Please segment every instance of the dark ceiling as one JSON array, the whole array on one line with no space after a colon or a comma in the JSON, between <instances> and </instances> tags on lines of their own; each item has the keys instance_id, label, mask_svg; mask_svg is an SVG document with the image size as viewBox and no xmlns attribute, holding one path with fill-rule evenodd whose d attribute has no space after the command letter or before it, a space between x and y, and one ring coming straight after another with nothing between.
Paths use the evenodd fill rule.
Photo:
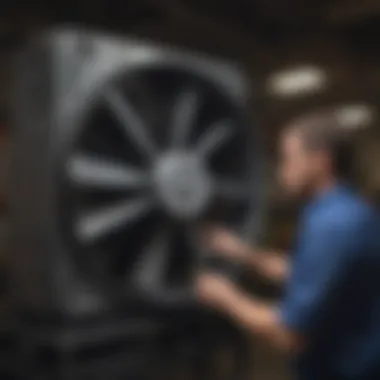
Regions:
<instances>
[{"instance_id":1,"label":"dark ceiling","mask_svg":"<svg viewBox=\"0 0 380 380\"><path fill-rule=\"evenodd\" d=\"M78 23L113 31L121 31L165 41L237 60L244 64L253 79L253 87L262 105L262 111L268 125L275 125L305 108L344 102L364 102L377 103L380 85L380 59L378 40L380 29L380 0L175 0L132 0L128 1L106 0L68 0L59 2L43 1L36 3L15 0L2 5L0 28L0 49L5 55L34 31L56 23ZM313 64L322 67L329 75L331 86L322 94L300 98L290 101L280 101L267 95L263 87L268 75L276 70L298 64ZM0 70L3 87L6 90L7 69ZM3 67L8 64L4 58Z\"/></svg>"},{"instance_id":2,"label":"dark ceiling","mask_svg":"<svg viewBox=\"0 0 380 380\"><path fill-rule=\"evenodd\" d=\"M226 28L236 29L254 38L264 44L274 45L281 44L293 38L299 39L301 35L313 35L330 34L350 39L352 43L363 38L373 37L373 43L377 37L375 31L379 31L380 0L214 0L131 0L127 1L113 0L69 0L58 2L43 0L36 3L24 0L4 1L1 7L1 19L0 34L2 45L6 46L15 42L16 36L20 36L34 24L34 26L46 22L85 22L90 25L101 25L107 28L128 30L138 25L161 22L169 22L173 16L191 18L195 24L208 22L211 30L215 25Z\"/></svg>"}]
</instances>

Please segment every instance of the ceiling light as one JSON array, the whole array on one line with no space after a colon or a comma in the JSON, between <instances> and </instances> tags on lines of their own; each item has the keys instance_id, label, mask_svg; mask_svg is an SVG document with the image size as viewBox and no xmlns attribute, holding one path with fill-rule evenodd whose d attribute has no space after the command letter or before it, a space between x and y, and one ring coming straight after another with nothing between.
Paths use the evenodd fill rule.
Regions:
<instances>
[{"instance_id":1,"label":"ceiling light","mask_svg":"<svg viewBox=\"0 0 380 380\"><path fill-rule=\"evenodd\" d=\"M316 92L322 90L325 86L327 81L327 77L325 72L317 67L311 66L305 66L274 73L269 79L267 84L269 92L275 95L283 97L297 96L303 94Z\"/></svg>"},{"instance_id":2,"label":"ceiling light","mask_svg":"<svg viewBox=\"0 0 380 380\"><path fill-rule=\"evenodd\" d=\"M359 128L364 127L370 124L374 117L374 110L370 106L364 105L347 105L343 106L337 110L337 116L342 124L348 128Z\"/></svg>"}]
</instances>

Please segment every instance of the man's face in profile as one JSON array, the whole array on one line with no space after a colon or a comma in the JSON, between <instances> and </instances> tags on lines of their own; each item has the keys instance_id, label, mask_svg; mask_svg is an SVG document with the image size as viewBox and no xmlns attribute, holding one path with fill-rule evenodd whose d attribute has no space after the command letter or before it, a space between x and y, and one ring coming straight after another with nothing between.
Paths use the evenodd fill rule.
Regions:
<instances>
[{"instance_id":1,"label":"man's face in profile","mask_svg":"<svg viewBox=\"0 0 380 380\"><path fill-rule=\"evenodd\" d=\"M283 188L290 195L296 197L300 197L307 194L311 189L315 181L316 177L320 171L321 165L320 155L306 147L303 136L296 130L286 130L280 138L279 155L279 180Z\"/></svg>"}]
</instances>

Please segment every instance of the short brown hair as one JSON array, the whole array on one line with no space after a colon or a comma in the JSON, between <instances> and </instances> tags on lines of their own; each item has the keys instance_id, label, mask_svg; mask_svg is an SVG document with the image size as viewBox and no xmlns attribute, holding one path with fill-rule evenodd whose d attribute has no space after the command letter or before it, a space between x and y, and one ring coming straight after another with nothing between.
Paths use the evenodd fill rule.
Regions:
<instances>
[{"instance_id":1,"label":"short brown hair","mask_svg":"<svg viewBox=\"0 0 380 380\"><path fill-rule=\"evenodd\" d=\"M355 165L355 139L351 130L339 120L335 111L325 110L308 114L297 119L291 123L290 129L299 132L305 144L308 149L317 150L324 150L328 152L331 158L334 174L341 179L348 180L352 180L354 175Z\"/></svg>"}]
</instances>

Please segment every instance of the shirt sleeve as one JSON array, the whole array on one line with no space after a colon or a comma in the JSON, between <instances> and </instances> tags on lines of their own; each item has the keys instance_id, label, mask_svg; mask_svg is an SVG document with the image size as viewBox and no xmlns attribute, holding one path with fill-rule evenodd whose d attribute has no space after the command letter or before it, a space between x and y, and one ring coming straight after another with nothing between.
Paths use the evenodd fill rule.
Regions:
<instances>
[{"instance_id":1,"label":"shirt sleeve","mask_svg":"<svg viewBox=\"0 0 380 380\"><path fill-rule=\"evenodd\" d=\"M284 301L280 309L282 321L291 330L299 333L308 334L320 329L325 317L330 314L334 306L335 297L343 290L347 283L346 278L352 263L352 258L360 238L360 229L354 221L348 219L336 223L325 220L315 223L304 233L302 246L298 253Z\"/></svg>"}]
</instances>

